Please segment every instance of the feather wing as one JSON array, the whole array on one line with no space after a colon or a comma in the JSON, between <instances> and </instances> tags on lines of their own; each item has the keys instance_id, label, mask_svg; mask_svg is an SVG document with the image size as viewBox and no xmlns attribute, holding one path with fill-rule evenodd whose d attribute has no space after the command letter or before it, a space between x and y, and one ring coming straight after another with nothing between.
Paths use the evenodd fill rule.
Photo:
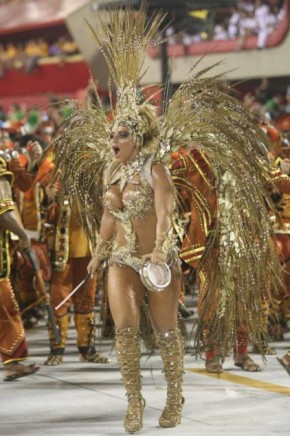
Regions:
<instances>
[{"instance_id":1,"label":"feather wing","mask_svg":"<svg viewBox=\"0 0 290 436\"><path fill-rule=\"evenodd\" d=\"M210 78L203 78L208 68L194 76L177 90L169 103L162 127L162 137L161 158L166 160L171 152L190 142L203 151L208 158L216 179L217 207L217 219L208 241L205 254L200 265L200 272L206 279L204 295L200 305L200 318L196 340L199 348L203 342L205 331L222 356L229 355L235 342L238 328L243 326L259 346L267 333L265 315L261 309L266 301L271 302L273 294L281 288L282 280L281 268L277 252L273 243L273 231L269 216L271 201L268 188L272 184L267 156L267 140L253 116L247 111L239 100L232 96L227 85L220 81L220 75Z\"/></svg>"},{"instance_id":2,"label":"feather wing","mask_svg":"<svg viewBox=\"0 0 290 436\"><path fill-rule=\"evenodd\" d=\"M93 108L84 111L78 110L66 123L61 134L54 140L54 144L56 152L56 171L60 179L62 192L69 197L71 201L77 201L79 211L84 227L91 242L95 245L96 237L99 226L102 213L102 202L101 202L103 183L103 172L111 157L108 145L109 131L109 123L104 111L100 108Z\"/></svg>"}]
</instances>

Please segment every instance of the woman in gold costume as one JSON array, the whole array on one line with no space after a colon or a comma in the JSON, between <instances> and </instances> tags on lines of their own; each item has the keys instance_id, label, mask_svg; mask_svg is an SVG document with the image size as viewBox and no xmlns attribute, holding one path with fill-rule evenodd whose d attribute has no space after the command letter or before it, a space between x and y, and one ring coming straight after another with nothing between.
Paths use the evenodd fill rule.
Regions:
<instances>
[{"instance_id":1,"label":"woman in gold costume","mask_svg":"<svg viewBox=\"0 0 290 436\"><path fill-rule=\"evenodd\" d=\"M104 33L113 32L115 38L110 38L106 47L112 56L112 64L108 61L117 89L117 103L111 124L98 108L79 114L56 142L59 142L57 164L61 170L64 185L72 195L76 195L86 206L80 209L92 243L95 247L88 271L92 278L104 261L108 264L108 299L115 326L116 353L128 399L128 408L124 423L125 431L132 433L138 431L143 427L143 414L145 403L141 393L140 352L140 312L146 293L151 323L164 365L164 372L167 383L167 401L159 420L161 427L174 427L180 423L183 402L182 387L184 346L177 324L178 306L181 288L181 271L173 228L173 215L175 204L174 186L168 169L159 156L160 146L160 127L155 108L146 102L140 105L137 85L147 46L151 41L162 18L159 14L153 18L145 33L146 15L144 9L138 14L131 10L111 12L109 28L102 22ZM147 290L140 277L139 271L145 261L150 261L153 265L166 263L171 270L171 282L160 292L152 292ZM84 195L89 185L95 202L87 204ZM99 235L95 241L94 223ZM93 184L87 180L93 173ZM98 35L94 33L98 43L102 44ZM80 174L83 168L82 176L76 178L76 174ZM103 191L97 192L101 184ZM114 46L118 41L119 47Z\"/></svg>"},{"instance_id":2,"label":"woman in gold costume","mask_svg":"<svg viewBox=\"0 0 290 436\"><path fill-rule=\"evenodd\" d=\"M144 401L141 394L140 356L139 330L141 306L147 291L151 323L156 333L157 340L164 363L164 371L168 384L167 404L159 420L161 427L173 427L180 423L181 411L183 401L181 391L183 368L183 344L177 325L177 311L179 299L181 277L178 256L175 249L175 242L172 236L172 216L174 208L174 189L168 169L150 154L150 146L158 131L156 115L148 107L144 107L139 110L140 121L122 119L113 125L110 137L110 145L115 157L106 172L103 197L104 209L96 249L88 268L89 274L94 274L104 259L108 259L109 264L108 279L108 295L110 308L115 325L116 345L117 356L126 390L129 404L125 422L125 429L130 432L141 430ZM155 264L167 262L171 265L172 277L171 283L161 292L148 292L142 283L139 272L145 259Z\"/></svg>"}]
</instances>

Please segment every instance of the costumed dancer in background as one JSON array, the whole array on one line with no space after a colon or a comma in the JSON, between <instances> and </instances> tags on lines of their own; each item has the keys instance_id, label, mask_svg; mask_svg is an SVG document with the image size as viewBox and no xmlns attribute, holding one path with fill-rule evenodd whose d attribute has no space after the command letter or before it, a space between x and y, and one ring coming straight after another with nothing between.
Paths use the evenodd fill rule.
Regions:
<instances>
[{"instance_id":1,"label":"costumed dancer in background","mask_svg":"<svg viewBox=\"0 0 290 436\"><path fill-rule=\"evenodd\" d=\"M95 250L87 271L92 275L105 260L109 264L108 287L110 309L116 326L116 352L128 398L128 409L124 425L128 433L142 429L144 402L141 391L139 325L140 321L140 306L147 292L150 318L164 364L164 371L168 384L166 405L159 420L161 427L173 427L180 423L182 407L183 344L177 326L177 311L180 292L180 268L176 259L173 229L174 211L174 189L165 165L169 165L171 153L191 141L201 146L211 161L218 189L217 224L212 231L202 265L208 272L209 281L200 316L197 338L198 350L203 344L205 330L224 358L234 346L238 328L243 324L257 344L261 342L264 325L260 309L265 293L280 286L279 259L271 241L272 232L265 201L268 197L264 184L261 161L266 163L264 138L247 116L242 105L228 95L226 90L217 80L219 76L204 80L201 75L208 72L208 68L193 76L177 90L167 105L164 115L159 125L154 112L146 102L139 106L137 86L148 46L154 42L154 35L163 18L156 14L147 21L144 4L138 12L127 9L110 11L108 17L91 30L106 60L117 91L117 101L112 125L101 108L79 111L67 125L57 142L57 167L61 169L61 181L64 191L79 201L80 213ZM170 284L161 292L155 294L144 278L143 262L148 259L158 268L165 268L165 261L170 265L172 277ZM100 218L101 198L104 212ZM251 196L248 192L249 185L253 185ZM256 157L249 161L248 153ZM109 141L111 152L105 146Z\"/></svg>"},{"instance_id":2,"label":"costumed dancer in background","mask_svg":"<svg viewBox=\"0 0 290 436\"><path fill-rule=\"evenodd\" d=\"M192 80L183 86L183 97L186 102L186 92L194 94L188 118L196 128L196 132L191 136L194 140L191 151L172 165L172 172L175 184L181 196L181 204L186 211L191 213L191 221L185 235L181 251L181 258L193 266L198 265L199 275L199 322L196 341L197 345L203 344L202 348L206 353L206 367L211 372L221 372L223 360L234 347L234 364L247 371L256 371L260 368L249 356L247 350L250 337L264 355L267 333L267 324L263 310L266 300L269 305L273 305L273 297L282 287L282 274L276 247L272 241L274 237L268 207L273 208L270 195L274 182L267 154L267 138L258 126L252 115L248 113L240 102L229 94L229 89L222 83L215 82L214 78L202 80L199 72Z\"/></svg>"},{"instance_id":3,"label":"costumed dancer in background","mask_svg":"<svg viewBox=\"0 0 290 436\"><path fill-rule=\"evenodd\" d=\"M181 150L177 153L171 167L171 172L175 186L179 194L179 202L181 210L185 213L190 213L190 218L188 226L181 248L180 254L180 258L192 267L199 270L199 304L202 303L208 281L206 275L207 271L199 268L199 264L202 260L211 231L216 226L217 212L217 201L218 195L216 182L211 164L205 154L200 150L191 146L189 150ZM235 365L246 371L255 372L261 369L248 354L249 336L242 325L237 331L237 335L234 347L234 359ZM214 345L210 346L210 338L207 338L207 342L206 361L205 365L208 372L219 373L223 371L222 364L222 360L219 352ZM271 175L276 189L287 190L287 183L289 188L289 180L281 172L272 170ZM265 330L267 330L267 323L268 317L266 313L265 318ZM267 310L267 305L265 301L262 308ZM270 189L275 187L271 185Z\"/></svg>"},{"instance_id":4,"label":"costumed dancer in background","mask_svg":"<svg viewBox=\"0 0 290 436\"><path fill-rule=\"evenodd\" d=\"M54 315L61 335L61 343L57 342L51 325L49 323L50 354L44 364L49 366L62 364L69 328L69 308L73 302L74 321L77 334L77 344L80 355L80 360L84 362L101 363L108 363L108 358L97 352L95 346L96 327L95 314L96 278L82 285L78 291L58 310L55 309L83 279L87 272L87 267L91 257L90 245L82 226L75 199L70 205L67 196L59 194L60 182L51 183L53 172L53 168L41 182L46 194L41 206L46 226L49 230L46 236L48 245L52 255L52 275L50 287L50 301L54 311ZM54 169L54 159L52 161Z\"/></svg>"},{"instance_id":5,"label":"costumed dancer in background","mask_svg":"<svg viewBox=\"0 0 290 436\"><path fill-rule=\"evenodd\" d=\"M0 298L0 350L1 356L4 366L5 375L4 380L9 381L35 373L39 368L35 364L25 365L20 362L28 358L28 350L22 321L19 309L9 278L10 267L9 248L9 230L19 237L19 247L24 250L30 248L30 239L19 221L15 212L15 205L12 198L11 185L13 180L13 176L11 172L7 171L7 166L4 159L0 156L0 217L1 245Z\"/></svg>"},{"instance_id":6,"label":"costumed dancer in background","mask_svg":"<svg viewBox=\"0 0 290 436\"><path fill-rule=\"evenodd\" d=\"M40 211L40 203L42 199L42 191L40 188L40 180L50 171L51 167L50 159L46 158L41 160L46 143L34 135L23 135L16 138L17 150L24 150L24 154L18 156L14 154L10 162L9 167L14 175L15 183L15 195L20 217L24 227L28 233L34 246L44 246L42 259L46 259L46 275L43 268L44 279L49 280L49 275L50 269L47 248L44 243L39 243L42 223ZM13 262L16 267L16 271L13 269L11 277L20 306L23 313L23 321L25 328L30 328L34 326L42 316L41 312L38 306L39 302L39 297L34 282L34 271L26 262L21 264L18 269L18 262Z\"/></svg>"},{"instance_id":7,"label":"costumed dancer in background","mask_svg":"<svg viewBox=\"0 0 290 436\"><path fill-rule=\"evenodd\" d=\"M281 262L283 268L284 288L276 298L276 315L279 321L278 325L270 323L270 334L277 340L283 339L283 331L289 318L290 286L290 245L289 204L290 192L289 161L289 150L288 141L284 139L281 131L268 120L260 120L260 126L267 136L269 140L269 150L268 155L272 165L271 175L274 186L272 195L276 203L277 212L273 224L276 237L276 242ZM281 357L276 357L283 368L290 374L290 351L289 351Z\"/></svg>"},{"instance_id":8,"label":"costumed dancer in background","mask_svg":"<svg viewBox=\"0 0 290 436\"><path fill-rule=\"evenodd\" d=\"M284 209L289 208L289 200L283 201L283 195L290 196L290 177L278 169L272 172L273 179L276 189L276 197L280 198L280 213L274 225L276 236L276 242L281 261L283 268L283 275L285 287L277 298L278 302L277 306L277 315L280 323L286 323L289 318L290 281L290 241L289 210L286 214ZM290 351L289 351L281 357L276 357L279 362L290 375ZM279 325L280 329L283 329L283 325Z\"/></svg>"},{"instance_id":9,"label":"costumed dancer in background","mask_svg":"<svg viewBox=\"0 0 290 436\"><path fill-rule=\"evenodd\" d=\"M268 121L261 126L272 142L269 155L273 162L273 166L276 166L276 170L272 172L273 180L276 187L275 197L277 200L277 205L279 212L278 219L275 220L274 227L276 235L276 240L283 269L285 288L278 297L278 302L277 306L280 324L278 326L279 330L271 333L276 334L278 340L283 339L283 331L289 319L290 295L290 228L289 201L290 197L289 156L289 146L283 147L283 137L278 128ZM276 358L290 376L290 350L282 356Z\"/></svg>"}]
</instances>

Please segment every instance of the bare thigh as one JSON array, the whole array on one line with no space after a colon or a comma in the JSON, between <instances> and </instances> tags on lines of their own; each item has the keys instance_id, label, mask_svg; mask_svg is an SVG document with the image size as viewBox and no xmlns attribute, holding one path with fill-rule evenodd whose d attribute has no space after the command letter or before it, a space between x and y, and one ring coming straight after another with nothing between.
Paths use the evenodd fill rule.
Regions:
<instances>
[{"instance_id":1,"label":"bare thigh","mask_svg":"<svg viewBox=\"0 0 290 436\"><path fill-rule=\"evenodd\" d=\"M172 275L172 279L170 284L164 291L156 292L148 291L148 295L149 309L152 325L155 331L163 333L176 328L177 327L177 323L178 305L180 296L181 288L181 271L179 266L175 265L171 269Z\"/></svg>"},{"instance_id":2,"label":"bare thigh","mask_svg":"<svg viewBox=\"0 0 290 436\"><path fill-rule=\"evenodd\" d=\"M113 265L109 267L108 274L108 299L111 312L116 328L138 327L140 322L140 310L145 293L145 289L140 279L139 274L130 267L124 266Z\"/></svg>"}]
</instances>

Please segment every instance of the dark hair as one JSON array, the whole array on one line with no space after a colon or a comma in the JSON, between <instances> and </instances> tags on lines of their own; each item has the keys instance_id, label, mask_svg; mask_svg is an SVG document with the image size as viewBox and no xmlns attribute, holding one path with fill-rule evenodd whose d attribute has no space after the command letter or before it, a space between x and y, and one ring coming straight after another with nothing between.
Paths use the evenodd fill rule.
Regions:
<instances>
[{"instance_id":1,"label":"dark hair","mask_svg":"<svg viewBox=\"0 0 290 436\"><path fill-rule=\"evenodd\" d=\"M26 134L15 138L21 148L25 148L26 147L28 142L30 141L35 142L35 141L39 142L40 145L43 150L47 147L47 143L41 138L33 134Z\"/></svg>"}]
</instances>

